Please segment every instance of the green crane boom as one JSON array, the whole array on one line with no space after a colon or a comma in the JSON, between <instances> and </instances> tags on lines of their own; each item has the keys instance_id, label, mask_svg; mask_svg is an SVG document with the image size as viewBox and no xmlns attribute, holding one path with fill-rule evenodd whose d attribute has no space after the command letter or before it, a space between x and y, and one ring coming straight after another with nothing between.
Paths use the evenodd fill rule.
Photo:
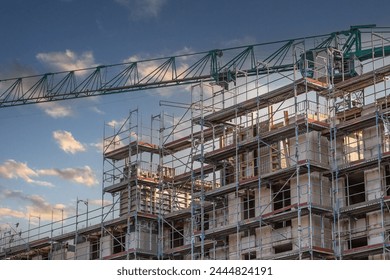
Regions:
<instances>
[{"instance_id":1,"label":"green crane boom","mask_svg":"<svg viewBox=\"0 0 390 280\"><path fill-rule=\"evenodd\" d=\"M13 78L0 77L0 107L7 107L101 95L105 95L196 83L203 81L210 81L227 88L231 83L235 83L240 77L256 76L291 71L299 68L303 76L315 77L316 65L316 60L322 52L331 50L334 60L334 65L338 64L343 73L352 76L356 74L354 60L362 61L372 58L388 56L390 52L389 28L378 28L374 25L368 26L352 26L350 30L321 35L225 49L217 49L209 51L145 60L109 65L102 65L84 69L78 69L71 71L56 72ZM371 40L374 44L367 45L361 37L376 36L376 40Z\"/></svg>"}]
</instances>

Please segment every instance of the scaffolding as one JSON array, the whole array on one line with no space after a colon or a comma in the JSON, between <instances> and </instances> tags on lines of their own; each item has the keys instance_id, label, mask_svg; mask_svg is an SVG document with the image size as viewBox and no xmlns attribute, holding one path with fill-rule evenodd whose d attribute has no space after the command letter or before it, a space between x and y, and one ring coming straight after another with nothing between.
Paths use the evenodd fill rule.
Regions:
<instances>
[{"instance_id":1,"label":"scaffolding","mask_svg":"<svg viewBox=\"0 0 390 280\"><path fill-rule=\"evenodd\" d=\"M253 66L251 72L239 70L232 76L241 78L240 82L222 77L215 83L201 81L191 86L191 99L188 103L166 102L161 103L182 110L178 117L162 112L145 123L139 109L131 110L126 120L119 126L105 129L104 136L102 201L112 201L98 210L88 211L88 200L76 200L87 206L87 212L77 211L76 216L60 221L29 230L27 239L20 233L18 242L9 240L18 232L10 229L2 238L0 258L98 259L390 259L390 109L389 86L390 66L385 47L390 41L387 33L361 33L361 46L369 46L373 52L364 55L364 62L342 55L347 51L339 46L345 39L342 34L336 34L332 41L317 41L310 38L294 43L289 42L278 55L283 56L283 63L293 66L291 71L280 70L262 60Z\"/></svg>"}]
</instances>

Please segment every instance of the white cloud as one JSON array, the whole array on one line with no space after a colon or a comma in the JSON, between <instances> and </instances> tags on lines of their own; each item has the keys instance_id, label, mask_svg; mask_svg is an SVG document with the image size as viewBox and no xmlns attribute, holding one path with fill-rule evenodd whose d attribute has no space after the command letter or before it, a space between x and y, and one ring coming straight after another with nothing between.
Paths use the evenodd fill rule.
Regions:
<instances>
[{"instance_id":1,"label":"white cloud","mask_svg":"<svg viewBox=\"0 0 390 280\"><path fill-rule=\"evenodd\" d=\"M104 145L103 147L102 145L102 151L107 152L112 151L120 147L123 147L124 145L123 141L122 141L118 135L114 135L116 136L110 137L105 138Z\"/></svg>"},{"instance_id":2,"label":"white cloud","mask_svg":"<svg viewBox=\"0 0 390 280\"><path fill-rule=\"evenodd\" d=\"M100 207L102 206L102 200L100 199L97 199L93 200L88 200L89 205L94 205ZM108 200L103 200L103 206L106 206L112 204L112 202Z\"/></svg>"},{"instance_id":3,"label":"white cloud","mask_svg":"<svg viewBox=\"0 0 390 280\"><path fill-rule=\"evenodd\" d=\"M190 128L191 130L191 122L188 118L188 116L182 119L182 117L176 116L175 115L174 119L169 118L166 120L169 125L169 129L174 129L175 140L176 139L186 137L191 134Z\"/></svg>"},{"instance_id":4,"label":"white cloud","mask_svg":"<svg viewBox=\"0 0 390 280\"><path fill-rule=\"evenodd\" d=\"M40 175L45 176L57 176L63 179L68 180L73 182L91 187L98 184L99 183L96 177L96 175L93 171L89 166L85 166L81 168L52 169L47 169L39 170L36 172Z\"/></svg>"},{"instance_id":5,"label":"white cloud","mask_svg":"<svg viewBox=\"0 0 390 280\"><path fill-rule=\"evenodd\" d=\"M112 120L106 123L109 126L115 129L117 129L121 127L124 123L126 120L127 119L124 119L120 120Z\"/></svg>"},{"instance_id":6,"label":"white cloud","mask_svg":"<svg viewBox=\"0 0 390 280\"><path fill-rule=\"evenodd\" d=\"M91 143L89 144L90 146L95 148L98 153L102 154L103 152L103 143L101 142L97 142L95 143Z\"/></svg>"},{"instance_id":7,"label":"white cloud","mask_svg":"<svg viewBox=\"0 0 390 280\"><path fill-rule=\"evenodd\" d=\"M71 107L69 106L64 106L56 102L50 102L48 103L43 103L37 104L46 114L54 118L60 118L69 117L73 115L73 111Z\"/></svg>"},{"instance_id":8,"label":"white cloud","mask_svg":"<svg viewBox=\"0 0 390 280\"><path fill-rule=\"evenodd\" d=\"M112 120L106 123L110 130L108 132L107 130L107 135L104 140L104 143L99 144L95 144L95 147L99 148L101 153L102 152L108 152L120 147L122 147L124 144L122 140L123 136L123 134L121 139L121 137L114 133L117 133L121 127L125 125L126 119L121 119L123 120Z\"/></svg>"},{"instance_id":9,"label":"white cloud","mask_svg":"<svg viewBox=\"0 0 390 280\"><path fill-rule=\"evenodd\" d=\"M34 177L39 177L38 173L29 167L28 168L27 163L18 162L14 160L10 159L11 160L8 160L0 166L0 177L2 177L6 179L16 179L20 178L24 180L25 182L37 185L48 187L54 187L51 183L43 181L38 181L31 178Z\"/></svg>"},{"instance_id":10,"label":"white cloud","mask_svg":"<svg viewBox=\"0 0 390 280\"><path fill-rule=\"evenodd\" d=\"M189 47L186 46L181 49L173 53L175 54L173 55L180 56L180 59L187 60L188 56L185 55L190 54L196 52L190 47Z\"/></svg>"},{"instance_id":11,"label":"white cloud","mask_svg":"<svg viewBox=\"0 0 390 280\"><path fill-rule=\"evenodd\" d=\"M53 137L56 141L61 149L67 153L69 153L74 154L78 152L82 152L86 151L86 150L85 146L74 138L71 132L58 130L53 132Z\"/></svg>"},{"instance_id":12,"label":"white cloud","mask_svg":"<svg viewBox=\"0 0 390 280\"><path fill-rule=\"evenodd\" d=\"M130 134L130 141L135 141L139 139L139 136L133 131L131 131Z\"/></svg>"},{"instance_id":13,"label":"white cloud","mask_svg":"<svg viewBox=\"0 0 390 280\"><path fill-rule=\"evenodd\" d=\"M32 177L36 177L38 176L36 172L30 168L28 167L26 163L17 162L13 160L7 160L4 164L0 165L0 174L3 178L10 179L21 178L27 182L29 182L34 181L30 178Z\"/></svg>"},{"instance_id":14,"label":"white cloud","mask_svg":"<svg viewBox=\"0 0 390 280\"><path fill-rule=\"evenodd\" d=\"M27 206L26 207L27 217L31 215L31 216L40 217L42 221L51 221L53 218L53 221L57 221L62 219L62 212L58 210L64 209L64 220L68 215L68 211L66 211L63 204L55 204L53 205L46 201L41 197L37 195L34 199L40 203ZM59 209L55 212L54 209Z\"/></svg>"},{"instance_id":15,"label":"white cloud","mask_svg":"<svg viewBox=\"0 0 390 280\"><path fill-rule=\"evenodd\" d=\"M161 87L163 88L159 88L155 89L159 96L164 97L162 98L166 98L170 97L177 92L178 92L176 88L177 87Z\"/></svg>"},{"instance_id":16,"label":"white cloud","mask_svg":"<svg viewBox=\"0 0 390 280\"><path fill-rule=\"evenodd\" d=\"M140 80L147 78L142 82L161 81L169 81L176 78L174 71L169 70L167 71L163 71L160 68L159 72L153 72L157 69L167 60L154 60L148 61L149 54L146 59L138 55L133 55L122 61L124 63L139 62L137 65L138 74ZM185 61L189 60L187 56L184 56L177 59L175 63L175 67L176 73L178 77L186 70L190 67ZM176 88L168 87L161 87L156 89L155 89L160 96L165 97L169 97L173 95L178 90ZM184 48L183 51L189 50L188 48ZM177 53L182 53L182 51L178 51ZM160 57L156 55L155 57ZM184 89L187 90L187 88Z\"/></svg>"},{"instance_id":17,"label":"white cloud","mask_svg":"<svg viewBox=\"0 0 390 280\"><path fill-rule=\"evenodd\" d=\"M3 80L0 83L0 91L9 90L19 77L29 77L23 79L23 89L26 90L32 87L39 80L35 77L31 77L38 74L33 68L27 65L23 65L16 61L5 65L0 68L0 75ZM20 98L20 93L18 87L11 91L10 90L7 100L12 100ZM34 93L32 97L36 96L40 93ZM4 79L12 79L8 81ZM2 96L3 99L6 96Z\"/></svg>"},{"instance_id":18,"label":"white cloud","mask_svg":"<svg viewBox=\"0 0 390 280\"><path fill-rule=\"evenodd\" d=\"M90 109L92 109L90 110L100 115L104 115L106 113L95 106L90 108Z\"/></svg>"},{"instance_id":19,"label":"white cloud","mask_svg":"<svg viewBox=\"0 0 390 280\"><path fill-rule=\"evenodd\" d=\"M128 9L128 10L130 14L129 16L131 20L138 20L152 18L157 18L166 2L165 0L115 0L115 2L119 4Z\"/></svg>"},{"instance_id":20,"label":"white cloud","mask_svg":"<svg viewBox=\"0 0 390 280\"><path fill-rule=\"evenodd\" d=\"M57 52L39 53L35 56L39 61L58 71L70 71L78 69L83 69L96 66L94 57L92 52L90 51L83 52L82 54L78 54L73 51L69 50L65 50L64 52ZM83 73L81 72L75 72L78 73Z\"/></svg>"},{"instance_id":21,"label":"white cloud","mask_svg":"<svg viewBox=\"0 0 390 280\"><path fill-rule=\"evenodd\" d=\"M139 62L137 65L138 72L140 80L151 74L160 66L166 61L164 60L160 60L144 61L142 60L147 60L137 55L134 55L124 60L123 63ZM177 75L179 75L183 72L190 67L185 63L181 62L177 63L176 61L176 69ZM173 78L171 74L170 76L171 71L167 71L162 80L169 80ZM160 76L156 79L158 80L163 77ZM186 59L180 59L183 61Z\"/></svg>"},{"instance_id":22,"label":"white cloud","mask_svg":"<svg viewBox=\"0 0 390 280\"><path fill-rule=\"evenodd\" d=\"M39 181L32 179L32 177L51 176L56 176L66 180L91 187L99 183L95 174L89 166L85 166L80 168L52 169L33 170L25 163L18 162L14 160L8 160L0 166L0 177L7 179L15 179L22 178L25 182L37 185L49 187L53 187L52 183L44 181Z\"/></svg>"},{"instance_id":23,"label":"white cloud","mask_svg":"<svg viewBox=\"0 0 390 280\"><path fill-rule=\"evenodd\" d=\"M153 72L163 62L162 60L158 62L153 60L154 61L143 61L141 60L146 60L137 55L136 55L134 55L128 58L123 61L125 63L129 63L134 62L141 61L141 62L137 64L137 68L140 80L144 78Z\"/></svg>"},{"instance_id":24,"label":"white cloud","mask_svg":"<svg viewBox=\"0 0 390 280\"><path fill-rule=\"evenodd\" d=\"M123 120L112 120L106 123L108 127L112 128L112 132L111 135L109 130L106 134L111 136L107 136L104 140L104 144L91 144L94 146L100 149L101 148L100 152L101 151L108 152L128 144L130 142L134 141L138 139L139 141L139 135L133 131L132 130L129 134L126 130L127 128L125 123L127 120L125 119L121 119ZM117 132L123 127L126 129L122 129L120 133Z\"/></svg>"},{"instance_id":25,"label":"white cloud","mask_svg":"<svg viewBox=\"0 0 390 280\"><path fill-rule=\"evenodd\" d=\"M0 208L0 217L4 217L19 218L25 218L25 213L21 211L14 210L9 208Z\"/></svg>"},{"instance_id":26,"label":"white cloud","mask_svg":"<svg viewBox=\"0 0 390 280\"><path fill-rule=\"evenodd\" d=\"M6 65L2 65L0 72L2 79L13 78L14 78L37 75L38 73L31 67L27 65L22 64L17 61L13 61L13 62ZM30 86L30 85L31 84L27 85Z\"/></svg>"},{"instance_id":27,"label":"white cloud","mask_svg":"<svg viewBox=\"0 0 390 280\"><path fill-rule=\"evenodd\" d=\"M0 208L0 217L7 216L17 218L23 218L27 219L31 216L40 217L42 221L44 220L49 221L53 218L54 220L58 220L62 218L63 214L65 219L69 215L65 209L65 205L61 204L51 204L45 200L42 196L36 195L27 195L22 192L23 191L5 189L0 191L0 198L7 200L12 199L21 201L27 205L25 210L23 211L14 210L9 208ZM32 223L37 220L31 219ZM55 212L54 209L59 210ZM64 211L59 211L62 209Z\"/></svg>"}]
</instances>

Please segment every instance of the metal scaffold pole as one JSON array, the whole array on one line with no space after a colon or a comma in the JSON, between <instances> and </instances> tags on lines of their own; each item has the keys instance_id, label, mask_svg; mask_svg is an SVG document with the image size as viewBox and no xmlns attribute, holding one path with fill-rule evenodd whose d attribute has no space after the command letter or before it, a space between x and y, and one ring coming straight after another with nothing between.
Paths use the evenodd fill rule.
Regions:
<instances>
[{"instance_id":1,"label":"metal scaffold pole","mask_svg":"<svg viewBox=\"0 0 390 280\"><path fill-rule=\"evenodd\" d=\"M197 230L196 223L196 205L195 207L196 202L194 198L196 182L195 173L191 172L191 202L190 208L191 214L190 222L191 238L190 243L191 241L191 260L195 260L195 246L196 238L195 231ZM191 87L191 91L190 114L190 119L193 120L194 118L195 102L194 95L194 91L195 85ZM194 152L194 149L197 144L196 142L195 144L194 133L194 127L192 124L190 129L191 143L191 151ZM189 154L191 155L189 156L193 158L190 160L191 171L195 169L194 168L194 165L193 154Z\"/></svg>"},{"instance_id":2,"label":"metal scaffold pole","mask_svg":"<svg viewBox=\"0 0 390 280\"><path fill-rule=\"evenodd\" d=\"M164 221L163 214L164 216L163 209L162 196L160 196L158 202L159 206L158 213L158 230L157 257L159 260L164 259L164 240L165 242L164 233ZM164 163L163 159L164 153L164 134L165 130L164 123L164 113L161 114L159 120L160 120L159 131L159 167L160 165L159 174L159 179L158 188L162 194L163 186L163 182L162 180L163 176L163 172L162 167Z\"/></svg>"}]
</instances>

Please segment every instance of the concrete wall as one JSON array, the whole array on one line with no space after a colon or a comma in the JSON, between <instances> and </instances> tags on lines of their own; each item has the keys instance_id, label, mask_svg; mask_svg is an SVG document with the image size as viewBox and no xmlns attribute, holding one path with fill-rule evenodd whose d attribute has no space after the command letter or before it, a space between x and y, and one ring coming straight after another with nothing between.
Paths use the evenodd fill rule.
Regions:
<instances>
[{"instance_id":1,"label":"concrete wall","mask_svg":"<svg viewBox=\"0 0 390 280\"><path fill-rule=\"evenodd\" d=\"M217 247L214 252L214 259L221 260L227 259L226 258L227 254L227 250L226 247ZM210 255L212 255L211 253Z\"/></svg>"},{"instance_id":2,"label":"concrete wall","mask_svg":"<svg viewBox=\"0 0 390 280\"><path fill-rule=\"evenodd\" d=\"M261 214L263 215L273 211L272 209L271 196L271 188L263 186L262 186L259 192L259 188L255 189L255 215L257 216Z\"/></svg>"},{"instance_id":3,"label":"concrete wall","mask_svg":"<svg viewBox=\"0 0 390 280\"><path fill-rule=\"evenodd\" d=\"M154 187L144 186L136 186L138 187L132 186L131 189L131 194L129 199L127 189L123 190L120 196L120 215L124 215L129 212L138 211L146 213L156 214L160 212L160 207L163 212L168 213L177 210L183 209L189 206L190 200L188 193L183 191L177 190L164 190L164 192L158 190ZM160 205L160 201L163 201L162 205ZM130 208L128 203L130 201Z\"/></svg>"},{"instance_id":4,"label":"concrete wall","mask_svg":"<svg viewBox=\"0 0 390 280\"><path fill-rule=\"evenodd\" d=\"M380 139L378 139L377 134L377 129L374 125L374 127L367 128L363 130L364 151L364 158L367 159L378 156L378 144L380 144Z\"/></svg>"},{"instance_id":5,"label":"concrete wall","mask_svg":"<svg viewBox=\"0 0 390 280\"><path fill-rule=\"evenodd\" d=\"M325 165L329 165L329 158L328 154L329 142L325 137L321 137L319 132L314 131L304 134L298 136L298 159L296 153L296 138L289 138L289 145L290 157L289 164L292 166L296 164L297 160L299 161L304 160L308 160Z\"/></svg>"},{"instance_id":6,"label":"concrete wall","mask_svg":"<svg viewBox=\"0 0 390 280\"><path fill-rule=\"evenodd\" d=\"M224 226L229 224L228 209L228 208L226 205L224 208L220 209L215 209L217 210L207 212L206 214L208 214L209 218L209 229L214 229L219 227Z\"/></svg>"},{"instance_id":7,"label":"concrete wall","mask_svg":"<svg viewBox=\"0 0 390 280\"><path fill-rule=\"evenodd\" d=\"M299 203L311 203L322 206L331 207L331 185L328 178L323 176L317 172L313 172L309 174L303 174L299 176ZM295 177L290 180L291 196L291 204L298 203L298 195L297 178Z\"/></svg>"},{"instance_id":8,"label":"concrete wall","mask_svg":"<svg viewBox=\"0 0 390 280\"><path fill-rule=\"evenodd\" d=\"M228 194L228 210L229 216L228 214L229 224L235 224L239 221L241 220L241 197L236 197L236 193L234 192Z\"/></svg>"},{"instance_id":9,"label":"concrete wall","mask_svg":"<svg viewBox=\"0 0 390 280\"><path fill-rule=\"evenodd\" d=\"M240 237L237 238L237 234L232 234L228 237L229 239L229 259L232 260L236 260L241 259L241 256L238 256L238 251L237 251L239 247L238 246L238 242L242 241Z\"/></svg>"},{"instance_id":10,"label":"concrete wall","mask_svg":"<svg viewBox=\"0 0 390 280\"><path fill-rule=\"evenodd\" d=\"M335 154L336 158L336 163L334 163L333 159L330 159L330 164L332 169L336 169L337 167L338 166L344 165L346 163L345 152L344 144L344 140L342 136L338 136L336 139L336 150ZM331 154L330 156L332 156ZM337 166L336 165L337 163Z\"/></svg>"},{"instance_id":11,"label":"concrete wall","mask_svg":"<svg viewBox=\"0 0 390 280\"><path fill-rule=\"evenodd\" d=\"M376 244L384 242L390 243L389 234L389 229L387 229L387 232L382 226L382 221L387 228L389 228L388 226L390 222L390 214L388 211L384 211L383 216L382 215L381 211L377 211L373 212L367 213L367 223L368 223L367 227L368 233L368 245Z\"/></svg>"},{"instance_id":12,"label":"concrete wall","mask_svg":"<svg viewBox=\"0 0 390 280\"><path fill-rule=\"evenodd\" d=\"M56 250L55 249L52 253L52 260L65 260L66 258L66 249L64 248Z\"/></svg>"},{"instance_id":13,"label":"concrete wall","mask_svg":"<svg viewBox=\"0 0 390 280\"><path fill-rule=\"evenodd\" d=\"M336 198L335 204L339 207L345 207L346 205L346 194L345 183L346 179L343 177L341 177L334 181L335 192L337 188L337 192L335 194L335 200Z\"/></svg>"},{"instance_id":14,"label":"concrete wall","mask_svg":"<svg viewBox=\"0 0 390 280\"><path fill-rule=\"evenodd\" d=\"M110 235L106 235L108 236L104 236L100 239L101 257L102 258L112 255L113 249L113 243L112 236Z\"/></svg>"},{"instance_id":15,"label":"concrete wall","mask_svg":"<svg viewBox=\"0 0 390 280\"><path fill-rule=\"evenodd\" d=\"M91 245L89 241L85 241L87 242L84 242L76 244L76 250L75 259L78 260L89 260L90 258L90 249Z\"/></svg>"},{"instance_id":16,"label":"concrete wall","mask_svg":"<svg viewBox=\"0 0 390 280\"><path fill-rule=\"evenodd\" d=\"M366 199L371 200L379 198L382 196L382 182L384 177L385 179L385 174L384 169L374 168L375 169L365 170L364 173L365 186L366 194Z\"/></svg>"},{"instance_id":17,"label":"concrete wall","mask_svg":"<svg viewBox=\"0 0 390 280\"><path fill-rule=\"evenodd\" d=\"M308 247L315 246L323 248L332 249L332 226L331 221L327 218L322 217L313 215L310 222L310 217L306 215L301 217L301 233L299 234L298 228L299 230L298 218L292 219L291 226L291 233L292 239L293 249L299 249L299 235L300 237L300 247Z\"/></svg>"},{"instance_id":18,"label":"concrete wall","mask_svg":"<svg viewBox=\"0 0 390 280\"><path fill-rule=\"evenodd\" d=\"M257 228L256 230L256 234L257 244L260 246L257 246L257 256L260 258L270 256L273 254L272 240L271 236L273 235L271 234L272 230L271 227L263 227L261 228Z\"/></svg>"},{"instance_id":19,"label":"concrete wall","mask_svg":"<svg viewBox=\"0 0 390 280\"><path fill-rule=\"evenodd\" d=\"M271 172L271 158L270 149L267 145L266 147L261 147L260 150L260 163L259 170L260 174L266 174L270 172Z\"/></svg>"},{"instance_id":20,"label":"concrete wall","mask_svg":"<svg viewBox=\"0 0 390 280\"><path fill-rule=\"evenodd\" d=\"M142 232L131 232L130 234L126 235L126 250L131 249L138 249L142 250L149 251L157 252L157 234L155 234L148 232L144 232L140 231Z\"/></svg>"},{"instance_id":21,"label":"concrete wall","mask_svg":"<svg viewBox=\"0 0 390 280\"><path fill-rule=\"evenodd\" d=\"M250 236L243 237L241 238L240 247L241 250L246 250L251 248L255 248L256 244L256 236L254 235L248 235Z\"/></svg>"},{"instance_id":22,"label":"concrete wall","mask_svg":"<svg viewBox=\"0 0 390 280\"><path fill-rule=\"evenodd\" d=\"M167 227L164 227L164 232L163 237L164 235L163 242L163 247L165 250L170 249L171 249L171 229Z\"/></svg>"},{"instance_id":23,"label":"concrete wall","mask_svg":"<svg viewBox=\"0 0 390 280\"><path fill-rule=\"evenodd\" d=\"M191 222L186 222L187 223L184 223L183 229L184 241L183 239L184 245L191 244Z\"/></svg>"}]
</instances>

